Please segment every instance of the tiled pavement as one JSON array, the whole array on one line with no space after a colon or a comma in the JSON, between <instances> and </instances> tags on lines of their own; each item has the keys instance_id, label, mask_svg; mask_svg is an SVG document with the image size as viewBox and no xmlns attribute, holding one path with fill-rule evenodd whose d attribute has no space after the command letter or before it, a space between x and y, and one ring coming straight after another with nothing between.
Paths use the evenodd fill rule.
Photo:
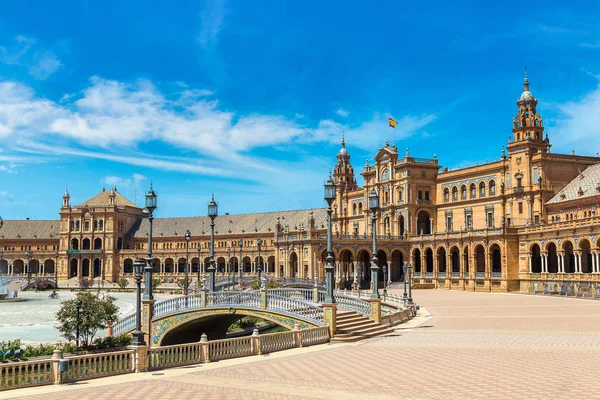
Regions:
<instances>
[{"instance_id":1,"label":"tiled pavement","mask_svg":"<svg viewBox=\"0 0 600 400\"><path fill-rule=\"evenodd\" d=\"M600 301L522 295L440 291L415 291L414 297L432 316L428 319L421 316L419 326L400 327L393 334L353 344L332 344L256 357L206 364L192 368L183 368L83 382L77 385L57 388L43 387L0 393L0 399L9 394L26 399L56 396L62 400L75 399L224 399L462 399L600 399L597 377L600 364Z\"/></svg>"}]
</instances>

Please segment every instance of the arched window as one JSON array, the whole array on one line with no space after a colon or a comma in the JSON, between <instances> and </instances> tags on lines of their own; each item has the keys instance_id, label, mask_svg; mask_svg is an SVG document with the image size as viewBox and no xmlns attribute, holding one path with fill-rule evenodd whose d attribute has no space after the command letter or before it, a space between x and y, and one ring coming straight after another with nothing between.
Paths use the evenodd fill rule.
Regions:
<instances>
[{"instance_id":1,"label":"arched window","mask_svg":"<svg viewBox=\"0 0 600 400\"><path fill-rule=\"evenodd\" d=\"M98 222L99 221L95 220L93 222L93 227L94 231L98 230Z\"/></svg>"},{"instance_id":2,"label":"arched window","mask_svg":"<svg viewBox=\"0 0 600 400\"><path fill-rule=\"evenodd\" d=\"M362 203L359 203L358 207L358 211L359 215L362 215L363 213L362 207L363 207Z\"/></svg>"},{"instance_id":3,"label":"arched window","mask_svg":"<svg viewBox=\"0 0 600 400\"><path fill-rule=\"evenodd\" d=\"M479 197L485 197L485 182L481 182L479 185Z\"/></svg>"},{"instance_id":4,"label":"arched window","mask_svg":"<svg viewBox=\"0 0 600 400\"><path fill-rule=\"evenodd\" d=\"M471 183L470 188L470 198L472 199L476 197L476 185L473 183Z\"/></svg>"},{"instance_id":5,"label":"arched window","mask_svg":"<svg viewBox=\"0 0 600 400\"><path fill-rule=\"evenodd\" d=\"M489 182L489 194L490 196L494 196L495 194L496 188L494 179Z\"/></svg>"},{"instance_id":6,"label":"arched window","mask_svg":"<svg viewBox=\"0 0 600 400\"><path fill-rule=\"evenodd\" d=\"M85 221L85 231L89 231L90 227L90 225L89 221Z\"/></svg>"},{"instance_id":7,"label":"arched window","mask_svg":"<svg viewBox=\"0 0 600 400\"><path fill-rule=\"evenodd\" d=\"M385 203L389 203L389 193L387 190L385 193Z\"/></svg>"},{"instance_id":8,"label":"arched window","mask_svg":"<svg viewBox=\"0 0 600 400\"><path fill-rule=\"evenodd\" d=\"M357 206L355 202L352 207L353 211L353 215L357 215Z\"/></svg>"},{"instance_id":9,"label":"arched window","mask_svg":"<svg viewBox=\"0 0 600 400\"><path fill-rule=\"evenodd\" d=\"M101 230L102 231L104 227L104 225L103 220L100 220L99 223L99 230Z\"/></svg>"},{"instance_id":10,"label":"arched window","mask_svg":"<svg viewBox=\"0 0 600 400\"><path fill-rule=\"evenodd\" d=\"M466 200L467 198L467 189L466 185L462 185L461 188L461 198L462 200Z\"/></svg>"},{"instance_id":11,"label":"arched window","mask_svg":"<svg viewBox=\"0 0 600 400\"><path fill-rule=\"evenodd\" d=\"M76 221L75 226L75 230L78 231L80 230L80 221Z\"/></svg>"},{"instance_id":12,"label":"arched window","mask_svg":"<svg viewBox=\"0 0 600 400\"><path fill-rule=\"evenodd\" d=\"M448 202L449 200L449 190L450 189L446 188L444 190L444 202Z\"/></svg>"},{"instance_id":13,"label":"arched window","mask_svg":"<svg viewBox=\"0 0 600 400\"><path fill-rule=\"evenodd\" d=\"M457 201L458 199L458 189L455 185L452 189L452 199L453 201Z\"/></svg>"}]
</instances>

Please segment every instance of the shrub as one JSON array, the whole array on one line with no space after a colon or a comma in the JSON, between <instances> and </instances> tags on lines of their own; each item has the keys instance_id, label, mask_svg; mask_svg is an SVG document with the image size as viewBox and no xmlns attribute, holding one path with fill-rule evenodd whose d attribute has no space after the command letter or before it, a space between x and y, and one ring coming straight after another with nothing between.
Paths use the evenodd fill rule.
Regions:
<instances>
[{"instance_id":1,"label":"shrub","mask_svg":"<svg viewBox=\"0 0 600 400\"><path fill-rule=\"evenodd\" d=\"M83 290L85 290L89 289L93 286L93 282L91 279L87 278L80 278L78 281L78 287Z\"/></svg>"},{"instance_id":2,"label":"shrub","mask_svg":"<svg viewBox=\"0 0 600 400\"><path fill-rule=\"evenodd\" d=\"M117 284L122 291L124 289L128 286L129 282L130 281L124 278L120 278L117 282Z\"/></svg>"}]
</instances>

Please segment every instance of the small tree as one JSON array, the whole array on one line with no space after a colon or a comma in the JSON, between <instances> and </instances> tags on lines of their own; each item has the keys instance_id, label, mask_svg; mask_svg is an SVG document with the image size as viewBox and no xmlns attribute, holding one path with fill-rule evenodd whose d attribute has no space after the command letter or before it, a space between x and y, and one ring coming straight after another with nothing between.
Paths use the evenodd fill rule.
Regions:
<instances>
[{"instance_id":1,"label":"small tree","mask_svg":"<svg viewBox=\"0 0 600 400\"><path fill-rule=\"evenodd\" d=\"M56 317L59 324L57 327L63 337L70 341L76 339L77 314L76 303L80 300L82 304L79 321L79 330L81 342L83 347L88 346L91 342L99 329L105 329L108 325L108 321L116 321L118 318L119 307L115 304L116 298L111 296L98 297L89 292L79 292L74 299L62 301L60 308L56 313Z\"/></svg>"},{"instance_id":2,"label":"small tree","mask_svg":"<svg viewBox=\"0 0 600 400\"><path fill-rule=\"evenodd\" d=\"M124 289L128 286L129 282L130 281L124 278L120 278L117 282L117 284L122 291Z\"/></svg>"},{"instance_id":3,"label":"small tree","mask_svg":"<svg viewBox=\"0 0 600 400\"><path fill-rule=\"evenodd\" d=\"M160 279L158 278L152 278L152 291L155 292L157 288L160 284Z\"/></svg>"},{"instance_id":4,"label":"small tree","mask_svg":"<svg viewBox=\"0 0 600 400\"><path fill-rule=\"evenodd\" d=\"M86 290L92 287L93 285L93 281L90 279L83 277L85 278L80 278L78 281L78 287L83 290Z\"/></svg>"}]
</instances>

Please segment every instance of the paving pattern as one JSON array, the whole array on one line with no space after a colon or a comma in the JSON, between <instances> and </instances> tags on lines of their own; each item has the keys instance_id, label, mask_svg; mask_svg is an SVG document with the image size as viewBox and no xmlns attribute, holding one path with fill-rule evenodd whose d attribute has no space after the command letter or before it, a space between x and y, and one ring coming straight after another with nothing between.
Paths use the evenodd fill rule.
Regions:
<instances>
[{"instance_id":1,"label":"paving pattern","mask_svg":"<svg viewBox=\"0 0 600 400\"><path fill-rule=\"evenodd\" d=\"M191 399L445 399L600 399L597 377L600 363L600 301L524 295L439 291L414 291L415 299L432 315L429 319L421 317L421 325L398 329L392 334L353 344L333 344L193 367L90 381L68 387L27 389L12 394L29 394L21 399L39 398L41 393L52 395L59 389L61 400L89 398L100 399L166 398Z\"/></svg>"}]
</instances>

